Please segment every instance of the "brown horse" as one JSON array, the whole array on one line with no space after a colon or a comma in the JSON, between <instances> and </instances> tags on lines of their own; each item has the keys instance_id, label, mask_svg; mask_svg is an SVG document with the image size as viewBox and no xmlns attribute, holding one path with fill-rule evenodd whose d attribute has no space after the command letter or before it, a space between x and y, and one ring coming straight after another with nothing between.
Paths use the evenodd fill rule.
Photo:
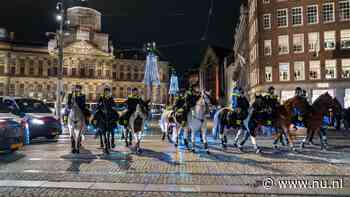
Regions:
<instances>
[{"instance_id":1,"label":"brown horse","mask_svg":"<svg viewBox=\"0 0 350 197\"><path fill-rule=\"evenodd\" d=\"M329 116L330 119L334 119L334 115L339 112L337 111L341 110L341 108L330 95L326 92L316 99L312 105L310 112L306 117L305 121L307 130L307 134L305 138L303 140L301 144L301 148L305 147L306 140L307 141L312 141L309 139L312 139L313 135L318 132L320 137L321 149L321 150L325 150L327 147L327 142L326 129L325 127L330 125L325 124L324 121L324 117L325 115Z\"/></svg>"},{"instance_id":2,"label":"brown horse","mask_svg":"<svg viewBox=\"0 0 350 197\"><path fill-rule=\"evenodd\" d=\"M295 150L294 145L294 140L289 130L289 126L291 125L291 119L292 115L290 110L287 110L286 105L279 105L276 107L271 107L265 98L261 96L256 96L256 99L252 106L251 118L249 118L248 127L250 132L250 136L254 139L251 141L255 141L256 133L260 126L267 126L275 128L277 130L273 136L274 140L274 148L277 148L277 142L283 135L287 136L290 146L293 151ZM243 145L246 139L242 141L241 145Z\"/></svg>"}]
</instances>

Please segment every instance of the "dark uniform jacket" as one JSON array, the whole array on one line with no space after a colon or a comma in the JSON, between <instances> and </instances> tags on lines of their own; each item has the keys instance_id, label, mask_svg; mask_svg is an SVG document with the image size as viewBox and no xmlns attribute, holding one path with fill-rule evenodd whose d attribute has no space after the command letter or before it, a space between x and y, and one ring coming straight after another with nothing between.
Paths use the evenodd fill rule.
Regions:
<instances>
[{"instance_id":1,"label":"dark uniform jacket","mask_svg":"<svg viewBox=\"0 0 350 197\"><path fill-rule=\"evenodd\" d=\"M114 128L117 124L119 117L119 116L115 109L114 111L115 103L112 97L101 96L98 102L97 109L94 115L94 120L96 120L95 125L96 123L96 127L105 130L109 130L114 129Z\"/></svg>"},{"instance_id":2,"label":"dark uniform jacket","mask_svg":"<svg viewBox=\"0 0 350 197\"><path fill-rule=\"evenodd\" d=\"M75 101L79 107L82 111L85 111L86 100L85 95L81 94L77 95L74 94L76 93L72 93L68 95L68 100L67 104L69 109L73 106L74 101L73 98L75 98Z\"/></svg>"}]
</instances>

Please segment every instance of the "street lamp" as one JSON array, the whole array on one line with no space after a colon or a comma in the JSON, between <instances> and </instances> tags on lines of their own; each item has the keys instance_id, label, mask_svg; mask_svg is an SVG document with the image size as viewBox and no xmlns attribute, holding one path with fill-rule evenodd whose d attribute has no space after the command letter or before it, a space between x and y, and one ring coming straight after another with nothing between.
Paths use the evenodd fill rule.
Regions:
<instances>
[{"instance_id":1,"label":"street lamp","mask_svg":"<svg viewBox=\"0 0 350 197\"><path fill-rule=\"evenodd\" d=\"M66 20L64 1L62 0L56 4L56 9L58 13L56 18L59 23L59 29L57 33L56 34L57 39L58 55L58 60L59 66L58 64L57 83L56 102L56 114L60 122L61 120L61 109L62 105L61 101L62 101L61 97L63 96L62 83L63 77L62 73L63 67L63 42L64 34L63 30Z\"/></svg>"}]
</instances>

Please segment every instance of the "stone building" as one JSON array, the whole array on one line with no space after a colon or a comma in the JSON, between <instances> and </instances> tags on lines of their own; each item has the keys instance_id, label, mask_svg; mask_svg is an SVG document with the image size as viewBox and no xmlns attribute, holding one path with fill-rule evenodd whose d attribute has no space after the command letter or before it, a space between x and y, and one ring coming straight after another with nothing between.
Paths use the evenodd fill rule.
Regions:
<instances>
[{"instance_id":1,"label":"stone building","mask_svg":"<svg viewBox=\"0 0 350 197\"><path fill-rule=\"evenodd\" d=\"M246 5L242 4L240 10L240 15L239 20L235 29L234 38L234 43L233 52L227 67L225 68L226 98L227 103L231 103L231 96L233 88L237 86L243 89L246 94L249 92L249 79L248 66L247 64L249 56L248 49L248 41L247 43L248 37L247 31L248 13L248 9Z\"/></svg>"},{"instance_id":2,"label":"stone building","mask_svg":"<svg viewBox=\"0 0 350 197\"><path fill-rule=\"evenodd\" d=\"M207 91L211 91L211 95L221 104L225 103L224 99L226 94L225 89L226 86L225 81L225 75L224 71L227 64L227 58L232 52L231 50L220 47L214 46L208 46L205 51L199 68L199 76L201 89L203 89Z\"/></svg>"},{"instance_id":3,"label":"stone building","mask_svg":"<svg viewBox=\"0 0 350 197\"><path fill-rule=\"evenodd\" d=\"M313 101L324 92L328 92L339 100L346 107L350 107L350 0L300 0L296 1L280 0L248 0L248 8L249 10L247 32L249 35L248 41L249 59L248 63L249 65L250 95L253 97L255 93L260 93L265 91L270 86L274 86L283 102L294 95L294 89L299 86L307 90L309 100Z\"/></svg>"},{"instance_id":4,"label":"stone building","mask_svg":"<svg viewBox=\"0 0 350 197\"><path fill-rule=\"evenodd\" d=\"M77 84L82 85L84 93L87 95L88 102L96 102L103 86L111 86L114 97L122 98L130 94L132 88L136 88L140 89L143 96L146 96L146 88L144 87L143 80L145 61L144 57L135 55L130 58L121 53L114 53L112 44L108 34L101 33L101 13L93 9L82 7L72 7L67 10L67 17L70 22L64 38L64 64L63 68L64 82L64 93L70 92L73 86ZM0 95L18 96L25 97L32 97L49 101L55 101L57 85L58 62L57 51L57 42L56 38L49 41L48 45L21 43L15 41L13 33L9 34L3 29L2 38L0 38ZM168 84L168 62L159 61L161 83L160 87L155 87L153 101L157 103L166 103Z\"/></svg>"}]
</instances>

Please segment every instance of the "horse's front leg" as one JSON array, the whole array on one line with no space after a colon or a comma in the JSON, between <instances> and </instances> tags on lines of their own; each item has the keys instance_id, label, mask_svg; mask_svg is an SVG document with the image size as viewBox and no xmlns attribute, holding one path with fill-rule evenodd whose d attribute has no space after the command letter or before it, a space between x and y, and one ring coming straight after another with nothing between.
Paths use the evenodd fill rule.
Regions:
<instances>
[{"instance_id":1,"label":"horse's front leg","mask_svg":"<svg viewBox=\"0 0 350 197\"><path fill-rule=\"evenodd\" d=\"M219 139L220 138L223 149L226 149L227 147L227 139L225 126L220 123L217 124L219 124L218 127L219 133L218 131L219 135Z\"/></svg>"},{"instance_id":2,"label":"horse's front leg","mask_svg":"<svg viewBox=\"0 0 350 197\"><path fill-rule=\"evenodd\" d=\"M104 148L103 136L101 135L103 135L100 129L99 129L98 133L100 140L100 148Z\"/></svg>"},{"instance_id":3,"label":"horse's front leg","mask_svg":"<svg viewBox=\"0 0 350 197\"><path fill-rule=\"evenodd\" d=\"M182 128L184 132L183 133L184 143L187 149L191 149L189 147L188 137L189 135L189 128L185 127L180 127L179 132Z\"/></svg>"},{"instance_id":4,"label":"horse's front leg","mask_svg":"<svg viewBox=\"0 0 350 197\"><path fill-rule=\"evenodd\" d=\"M124 127L124 131L122 131L126 134L124 134L125 136L124 141L125 139L125 146L128 147L129 145L129 128L128 127Z\"/></svg>"},{"instance_id":5,"label":"horse's front leg","mask_svg":"<svg viewBox=\"0 0 350 197\"><path fill-rule=\"evenodd\" d=\"M326 128L322 127L321 127L319 131L319 134L321 146L321 150L326 150L327 148L327 139L326 132Z\"/></svg>"},{"instance_id":6,"label":"horse's front leg","mask_svg":"<svg viewBox=\"0 0 350 197\"><path fill-rule=\"evenodd\" d=\"M107 154L109 154L109 142L107 134L107 132L105 129L102 133L104 142L104 152Z\"/></svg>"},{"instance_id":7,"label":"horse's front leg","mask_svg":"<svg viewBox=\"0 0 350 197\"><path fill-rule=\"evenodd\" d=\"M284 126L282 127L283 131L282 136L279 137L283 137L284 134L287 138L287 140L289 144L290 148L292 151L296 151L295 147L294 146L294 141L290 131L289 132L289 128L286 126Z\"/></svg>"},{"instance_id":8,"label":"horse's front leg","mask_svg":"<svg viewBox=\"0 0 350 197\"><path fill-rule=\"evenodd\" d=\"M206 134L207 132L207 123L205 120L203 124L202 123L201 132L204 145L204 149L206 150L207 154L210 154L208 143Z\"/></svg>"},{"instance_id":9,"label":"horse's front leg","mask_svg":"<svg viewBox=\"0 0 350 197\"><path fill-rule=\"evenodd\" d=\"M192 152L195 152L195 145L196 147L195 143L196 144L195 140L195 136L196 132L193 128L190 127L191 135L191 140L192 148Z\"/></svg>"},{"instance_id":10,"label":"horse's front leg","mask_svg":"<svg viewBox=\"0 0 350 197\"><path fill-rule=\"evenodd\" d=\"M74 154L76 152L75 145L75 140L73 132L70 133L72 133L70 137L71 137L71 152Z\"/></svg>"}]
</instances>

